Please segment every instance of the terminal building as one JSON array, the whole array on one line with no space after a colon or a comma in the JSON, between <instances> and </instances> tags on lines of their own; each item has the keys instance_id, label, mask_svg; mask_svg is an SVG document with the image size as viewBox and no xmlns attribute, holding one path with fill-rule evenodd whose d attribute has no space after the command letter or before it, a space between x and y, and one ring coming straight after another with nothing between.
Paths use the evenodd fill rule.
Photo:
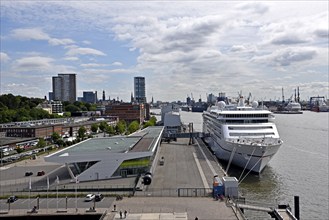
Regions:
<instances>
[{"instance_id":1,"label":"terminal building","mask_svg":"<svg viewBox=\"0 0 329 220\"><path fill-rule=\"evenodd\" d=\"M154 165L158 159L156 153L159 148L164 127L160 126L151 126L129 136L118 136L106 138L95 138L89 139L45 157L45 161L65 164L72 180L76 179L80 182L87 181L91 181L104 180L116 178L122 178L136 176L149 172L153 173Z\"/></svg>"}]
</instances>

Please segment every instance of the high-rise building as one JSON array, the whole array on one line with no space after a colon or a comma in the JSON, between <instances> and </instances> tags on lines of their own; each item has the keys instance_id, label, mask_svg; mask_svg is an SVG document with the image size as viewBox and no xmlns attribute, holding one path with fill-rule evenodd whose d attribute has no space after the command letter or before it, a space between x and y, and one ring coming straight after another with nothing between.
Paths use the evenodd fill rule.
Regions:
<instances>
[{"instance_id":1,"label":"high-rise building","mask_svg":"<svg viewBox=\"0 0 329 220\"><path fill-rule=\"evenodd\" d=\"M138 103L146 103L145 80L145 78L143 77L134 77L134 91L135 101Z\"/></svg>"},{"instance_id":2,"label":"high-rise building","mask_svg":"<svg viewBox=\"0 0 329 220\"><path fill-rule=\"evenodd\" d=\"M53 92L49 92L49 101L54 100L53 97Z\"/></svg>"},{"instance_id":3,"label":"high-rise building","mask_svg":"<svg viewBox=\"0 0 329 220\"><path fill-rule=\"evenodd\" d=\"M103 90L102 101L105 101L105 90Z\"/></svg>"},{"instance_id":4,"label":"high-rise building","mask_svg":"<svg viewBox=\"0 0 329 220\"><path fill-rule=\"evenodd\" d=\"M65 101L74 102L76 101L76 74L58 74L58 76L54 76L52 79L53 89L53 100Z\"/></svg>"},{"instance_id":5,"label":"high-rise building","mask_svg":"<svg viewBox=\"0 0 329 220\"><path fill-rule=\"evenodd\" d=\"M87 103L96 103L97 101L97 92L93 93L95 92L89 91L83 91L83 96L82 101L86 102Z\"/></svg>"}]
</instances>

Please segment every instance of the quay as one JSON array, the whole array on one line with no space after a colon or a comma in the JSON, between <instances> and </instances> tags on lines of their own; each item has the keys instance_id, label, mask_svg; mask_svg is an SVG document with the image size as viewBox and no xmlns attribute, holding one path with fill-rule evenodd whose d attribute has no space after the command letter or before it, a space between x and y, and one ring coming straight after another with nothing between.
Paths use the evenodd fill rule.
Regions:
<instances>
[{"instance_id":1,"label":"quay","mask_svg":"<svg viewBox=\"0 0 329 220\"><path fill-rule=\"evenodd\" d=\"M121 200L116 202L117 210L127 210L129 214L126 219L130 220L145 219L161 219L165 220L184 219L189 219L193 220L197 217L199 219L214 220L223 219L234 220L245 219L240 212L236 212L235 208L227 205L225 201L214 200L211 196L213 180L214 175L224 176L225 172L218 163L216 159L207 148L203 148L197 143L189 146L189 138L181 138L176 141L168 143L162 142L158 153L160 158L165 158L164 164L157 163L151 185L143 186L142 191L136 191L133 197ZM104 219L120 219L119 213L109 212Z\"/></svg>"},{"instance_id":2,"label":"quay","mask_svg":"<svg viewBox=\"0 0 329 220\"><path fill-rule=\"evenodd\" d=\"M116 201L114 197L106 197L104 202L98 202L95 209L97 214L104 215L101 219L120 219L119 211L127 210L128 214L126 219L164 219L168 220L173 219L201 219L213 220L222 219L244 219L240 212L236 213L234 208L227 206L225 201L217 201L212 198L211 194L214 174L223 176L224 172L219 165L215 157L206 148L204 149L198 144L189 145L189 138L182 138L174 142L167 143L162 141L157 153L159 157L165 157L165 164L156 163L154 170L152 182L150 185L143 185L142 189L138 191L132 196L127 196L123 191L124 199ZM37 214L27 214L27 209L28 199L24 202L23 207L15 207L16 203L23 202L21 198L12 204L8 212L1 212L0 216L5 219L15 216L17 217L22 216L59 215L88 214L86 211L92 203L79 203L78 210L74 209L75 201L73 197L69 202L68 207L64 213L57 213L57 209L53 206L45 210L46 202L43 200ZM131 181L131 178L121 178L121 179L102 181L110 185L114 183L118 185L123 184L127 184L126 181ZM43 167L47 167L47 162L43 161L41 157L40 159L28 161L33 166L37 166L39 162ZM79 183L79 188L84 185L97 184L98 180L93 182ZM49 166L55 166L51 162ZM92 193L96 189L90 189ZM5 204L4 199L0 203ZM1 211L5 206L1 205ZM116 213L114 210L114 204L116 207ZM10 180L13 184L15 180ZM61 209L64 206L60 204Z\"/></svg>"},{"instance_id":3,"label":"quay","mask_svg":"<svg viewBox=\"0 0 329 220\"><path fill-rule=\"evenodd\" d=\"M45 216L50 219L54 216L60 216L64 219L78 219L82 217L86 219L104 219L109 220L120 219L120 212L127 211L126 220L143 220L150 219L170 220L179 219L184 220L193 219L220 220L218 219L236 220L247 219L241 210L251 208L244 204L235 204L234 201L226 198L217 200L212 197L214 175L221 177L227 176L215 157L200 139L194 139L191 145L191 138L184 137L179 137L174 141L168 142L162 141L156 152L155 161L152 168L152 181L150 185L143 184L139 180L136 186L131 187L136 178L123 178L83 182L79 183L79 198L74 197L74 183L61 179L60 190L59 194L69 193L71 198L63 198L57 199L57 208L54 188L52 186L52 199L45 199L45 191L33 191L33 195L43 195L42 199L27 199L28 192L26 188L28 182L27 178L12 179L9 175L8 179L0 179L1 196L17 193L25 194L25 199L20 199L8 207L4 199L0 200L0 218L7 219L22 219ZM6 167L2 167L3 177L13 172L20 173L24 170L40 167L45 170L48 176L53 179L62 172L62 176L67 175L70 180L70 175L64 173L68 170L63 166L45 161L41 155L35 160L24 161ZM279 213L272 218L283 220L297 219L289 216L281 209L276 211L271 208L258 208L259 211L265 211L269 213ZM105 196L103 201L95 203L84 202L83 197L88 193L97 193L102 192ZM135 189L132 191L121 191L109 192L107 188L101 189L100 184L108 186L127 186ZM45 177L34 177L37 181L32 184L36 186L45 184ZM28 213L36 202L38 206L38 213ZM122 200L114 199L117 194L124 196ZM21 191L14 191L15 187L21 187ZM146 140L138 143L143 144Z\"/></svg>"}]
</instances>

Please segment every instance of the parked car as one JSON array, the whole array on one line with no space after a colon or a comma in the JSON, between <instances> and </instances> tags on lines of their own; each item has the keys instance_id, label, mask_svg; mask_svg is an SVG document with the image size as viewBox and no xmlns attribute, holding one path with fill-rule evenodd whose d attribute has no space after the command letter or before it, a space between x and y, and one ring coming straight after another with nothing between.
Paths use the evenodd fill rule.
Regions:
<instances>
[{"instance_id":1,"label":"parked car","mask_svg":"<svg viewBox=\"0 0 329 220\"><path fill-rule=\"evenodd\" d=\"M100 201L105 197L101 194L96 194L95 197L95 201Z\"/></svg>"},{"instance_id":2,"label":"parked car","mask_svg":"<svg viewBox=\"0 0 329 220\"><path fill-rule=\"evenodd\" d=\"M45 175L45 172L43 171L39 171L37 174L37 176L41 176Z\"/></svg>"},{"instance_id":3,"label":"parked car","mask_svg":"<svg viewBox=\"0 0 329 220\"><path fill-rule=\"evenodd\" d=\"M13 195L14 196L10 196L7 200L7 203L12 203L16 201L17 199L17 197Z\"/></svg>"},{"instance_id":4,"label":"parked car","mask_svg":"<svg viewBox=\"0 0 329 220\"><path fill-rule=\"evenodd\" d=\"M33 172L29 171L25 173L25 176L29 176L33 175Z\"/></svg>"},{"instance_id":5,"label":"parked car","mask_svg":"<svg viewBox=\"0 0 329 220\"><path fill-rule=\"evenodd\" d=\"M92 201L95 199L95 195L93 194L87 194L85 198L86 203L87 202Z\"/></svg>"}]
</instances>

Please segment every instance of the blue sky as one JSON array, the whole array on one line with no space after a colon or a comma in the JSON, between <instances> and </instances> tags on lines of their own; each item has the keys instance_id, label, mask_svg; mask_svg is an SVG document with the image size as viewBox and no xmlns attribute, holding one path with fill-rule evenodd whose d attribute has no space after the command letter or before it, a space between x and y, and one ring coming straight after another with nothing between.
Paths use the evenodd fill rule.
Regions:
<instances>
[{"instance_id":1,"label":"blue sky","mask_svg":"<svg viewBox=\"0 0 329 220\"><path fill-rule=\"evenodd\" d=\"M302 99L307 100L311 96L329 96L328 91L328 1L234 1L228 2L220 1L32 1L13 1L1 0L1 94L11 94L32 97L45 97L52 89L51 78L59 73L77 73L77 95L82 96L82 91L97 91L100 95L104 89L107 97L128 101L133 90L133 77L143 75L146 79L146 92L148 101L152 99L165 101L184 100L192 93L194 98L206 99L206 94L224 92L229 96L236 96L240 90L247 95L250 91L255 99L281 99L281 88L284 88L286 99L294 94L294 89L299 86Z\"/></svg>"}]
</instances>

